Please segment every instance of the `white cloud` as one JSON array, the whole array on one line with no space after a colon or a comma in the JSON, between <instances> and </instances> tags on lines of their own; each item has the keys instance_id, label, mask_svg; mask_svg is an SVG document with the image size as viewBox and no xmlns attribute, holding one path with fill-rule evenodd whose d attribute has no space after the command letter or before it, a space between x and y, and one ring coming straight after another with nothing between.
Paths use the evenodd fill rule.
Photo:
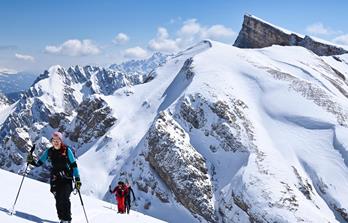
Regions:
<instances>
[{"instance_id":1,"label":"white cloud","mask_svg":"<svg viewBox=\"0 0 348 223\"><path fill-rule=\"evenodd\" d=\"M198 23L196 19L190 19L186 21L185 21L183 25L180 29L178 33L179 36L184 37L190 37L199 33L201 30L202 29L200 24Z\"/></svg>"},{"instance_id":2,"label":"white cloud","mask_svg":"<svg viewBox=\"0 0 348 223\"><path fill-rule=\"evenodd\" d=\"M35 58L33 56L20 54L16 53L15 56L17 59L21 59L22 60L34 62L35 60Z\"/></svg>"},{"instance_id":3,"label":"white cloud","mask_svg":"<svg viewBox=\"0 0 348 223\"><path fill-rule=\"evenodd\" d=\"M134 59L144 59L148 57L148 55L147 51L142 48L138 46L137 47L129 48L125 50L123 54L125 56L123 57Z\"/></svg>"},{"instance_id":4,"label":"white cloud","mask_svg":"<svg viewBox=\"0 0 348 223\"><path fill-rule=\"evenodd\" d=\"M333 42L338 43L336 44L347 45L348 47L348 34L343 34L345 35L341 35L333 39Z\"/></svg>"},{"instance_id":5,"label":"white cloud","mask_svg":"<svg viewBox=\"0 0 348 223\"><path fill-rule=\"evenodd\" d=\"M214 25L202 31L203 35L201 36L205 36L207 38L215 39L217 40L222 38L226 38L233 37L237 34L230 28L228 28L223 25Z\"/></svg>"},{"instance_id":6,"label":"white cloud","mask_svg":"<svg viewBox=\"0 0 348 223\"><path fill-rule=\"evenodd\" d=\"M81 41L77 39L73 39L65 41L62 45L57 46L46 46L45 51L46 53L57 54L72 56L82 56L95 55L100 53L100 51L99 47L94 44L91 40L86 39Z\"/></svg>"},{"instance_id":7,"label":"white cloud","mask_svg":"<svg viewBox=\"0 0 348 223\"><path fill-rule=\"evenodd\" d=\"M323 25L322 23L318 22L319 23L315 23L310 25L306 28L306 31L312 34L327 35L333 34L334 32L329 28Z\"/></svg>"},{"instance_id":8,"label":"white cloud","mask_svg":"<svg viewBox=\"0 0 348 223\"><path fill-rule=\"evenodd\" d=\"M129 41L129 37L124 33L118 33L116 37L113 39L113 43L121 45L122 44L124 44L128 42Z\"/></svg>"},{"instance_id":9,"label":"white cloud","mask_svg":"<svg viewBox=\"0 0 348 223\"><path fill-rule=\"evenodd\" d=\"M179 49L175 40L169 39L169 35L166 28L160 27L159 27L157 31L157 33L156 38L153 39L149 41L148 47L150 50L163 52L167 52L171 53L176 51Z\"/></svg>"},{"instance_id":10,"label":"white cloud","mask_svg":"<svg viewBox=\"0 0 348 223\"><path fill-rule=\"evenodd\" d=\"M162 27L159 27L157 31L157 38L162 39L167 39L169 36L167 29Z\"/></svg>"},{"instance_id":11,"label":"white cloud","mask_svg":"<svg viewBox=\"0 0 348 223\"><path fill-rule=\"evenodd\" d=\"M13 69L2 67L0 67L0 73L11 74L15 74L19 72Z\"/></svg>"},{"instance_id":12,"label":"white cloud","mask_svg":"<svg viewBox=\"0 0 348 223\"><path fill-rule=\"evenodd\" d=\"M214 40L230 43L235 39L236 33L232 29L220 24L216 24L211 26L204 26L199 23L196 19L190 19L185 21L177 32L175 37L170 37L170 36L166 28L160 26L157 31L156 37L150 40L148 44L148 48L153 51L169 52L172 53L185 48L195 43L207 38Z\"/></svg>"}]
</instances>

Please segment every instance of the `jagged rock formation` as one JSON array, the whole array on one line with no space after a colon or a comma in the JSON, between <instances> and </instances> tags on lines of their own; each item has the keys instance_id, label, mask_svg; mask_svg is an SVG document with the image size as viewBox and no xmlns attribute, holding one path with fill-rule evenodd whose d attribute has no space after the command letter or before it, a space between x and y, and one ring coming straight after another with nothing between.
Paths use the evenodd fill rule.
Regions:
<instances>
[{"instance_id":1,"label":"jagged rock formation","mask_svg":"<svg viewBox=\"0 0 348 223\"><path fill-rule=\"evenodd\" d=\"M50 132L57 130L64 132L66 137L70 139L72 145L78 148L84 144L97 139L104 135L115 123L116 119L112 114L112 108L101 98L97 95L109 95L114 93L117 89L142 83L145 75L129 75L111 70L102 68L89 66L83 67L77 66L66 69L59 66L53 66L38 77L32 86L27 90L16 104L13 111L0 124L0 149L1 167L15 172L24 162L23 158L34 142L43 146L35 152L38 154L45 148L50 137ZM42 144L43 140L47 143Z\"/></svg>"},{"instance_id":2,"label":"jagged rock formation","mask_svg":"<svg viewBox=\"0 0 348 223\"><path fill-rule=\"evenodd\" d=\"M102 98L98 97L89 97L80 104L76 110L77 114L71 125L75 127L67 134L72 141L77 142L81 144L87 143L94 139L102 136L113 126L116 121L116 118L112 116L112 109L108 105Z\"/></svg>"},{"instance_id":3,"label":"jagged rock formation","mask_svg":"<svg viewBox=\"0 0 348 223\"><path fill-rule=\"evenodd\" d=\"M334 45L323 43L308 36L303 37L303 36L277 27L271 24L257 18L253 16L245 14L242 28L234 44L236 46L242 48L261 48L271 46L275 44L283 46L302 46L312 51L316 54L320 56L325 56L338 55L348 53L348 50L342 48Z\"/></svg>"},{"instance_id":4,"label":"jagged rock formation","mask_svg":"<svg viewBox=\"0 0 348 223\"><path fill-rule=\"evenodd\" d=\"M149 130L149 134L147 139L148 153L148 159L150 164L161 177L169 188L173 191L177 199L188 209L192 212L200 215L210 222L214 222L217 220L214 214L214 210L212 200L212 186L209 177L205 159L195 150L189 142L188 136L182 128L166 113L162 112Z\"/></svg>"}]
</instances>

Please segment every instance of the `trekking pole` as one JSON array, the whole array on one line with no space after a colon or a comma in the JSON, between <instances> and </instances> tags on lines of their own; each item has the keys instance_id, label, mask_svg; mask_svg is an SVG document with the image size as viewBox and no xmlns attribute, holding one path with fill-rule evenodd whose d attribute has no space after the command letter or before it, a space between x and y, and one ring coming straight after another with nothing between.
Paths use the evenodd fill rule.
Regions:
<instances>
[{"instance_id":1,"label":"trekking pole","mask_svg":"<svg viewBox=\"0 0 348 223\"><path fill-rule=\"evenodd\" d=\"M14 203L12 207L13 208L9 210L9 214L11 215L15 214L15 206L20 193L23 182L26 176L28 167L29 167L29 163L27 163L23 176L21 181L20 186L17 193ZM31 149L30 152L30 154L31 156L34 151L35 149L35 144L34 144Z\"/></svg>"},{"instance_id":2,"label":"trekking pole","mask_svg":"<svg viewBox=\"0 0 348 223\"><path fill-rule=\"evenodd\" d=\"M83 207L84 214L86 219L86 222L89 223L85 209L84 205L80 191L80 190L75 187L76 191L78 192L82 207Z\"/></svg>"}]
</instances>

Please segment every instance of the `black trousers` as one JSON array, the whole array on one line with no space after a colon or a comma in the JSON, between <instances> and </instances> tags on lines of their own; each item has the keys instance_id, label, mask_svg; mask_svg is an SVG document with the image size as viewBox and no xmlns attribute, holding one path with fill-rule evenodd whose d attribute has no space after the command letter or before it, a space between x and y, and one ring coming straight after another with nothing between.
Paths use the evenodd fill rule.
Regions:
<instances>
[{"instance_id":1,"label":"black trousers","mask_svg":"<svg viewBox=\"0 0 348 223\"><path fill-rule=\"evenodd\" d=\"M58 217L61 220L67 221L71 221L71 210L70 195L73 189L71 181L64 181L62 182L57 182L55 186L55 191L56 206Z\"/></svg>"},{"instance_id":2,"label":"black trousers","mask_svg":"<svg viewBox=\"0 0 348 223\"><path fill-rule=\"evenodd\" d=\"M131 200L130 196L126 196L125 199L125 205L127 213L129 213L131 205Z\"/></svg>"}]
</instances>

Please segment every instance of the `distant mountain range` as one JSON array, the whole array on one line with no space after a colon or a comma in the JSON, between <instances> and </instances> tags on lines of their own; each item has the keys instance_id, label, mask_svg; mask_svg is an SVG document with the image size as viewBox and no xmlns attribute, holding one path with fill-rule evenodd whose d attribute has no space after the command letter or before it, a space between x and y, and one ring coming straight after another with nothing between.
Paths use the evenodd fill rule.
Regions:
<instances>
[{"instance_id":1,"label":"distant mountain range","mask_svg":"<svg viewBox=\"0 0 348 223\"><path fill-rule=\"evenodd\" d=\"M12 73L1 73L0 71L0 92L6 95L10 100L14 101L18 99L19 99L19 95L21 91L28 89L37 77L39 75L26 72Z\"/></svg>"},{"instance_id":2,"label":"distant mountain range","mask_svg":"<svg viewBox=\"0 0 348 223\"><path fill-rule=\"evenodd\" d=\"M113 64L108 68L125 73L132 74L145 74L150 72L156 68L160 65L162 65L170 55L163 54L159 52L157 52L147 59L141 60L132 60L119 64Z\"/></svg>"}]
</instances>

